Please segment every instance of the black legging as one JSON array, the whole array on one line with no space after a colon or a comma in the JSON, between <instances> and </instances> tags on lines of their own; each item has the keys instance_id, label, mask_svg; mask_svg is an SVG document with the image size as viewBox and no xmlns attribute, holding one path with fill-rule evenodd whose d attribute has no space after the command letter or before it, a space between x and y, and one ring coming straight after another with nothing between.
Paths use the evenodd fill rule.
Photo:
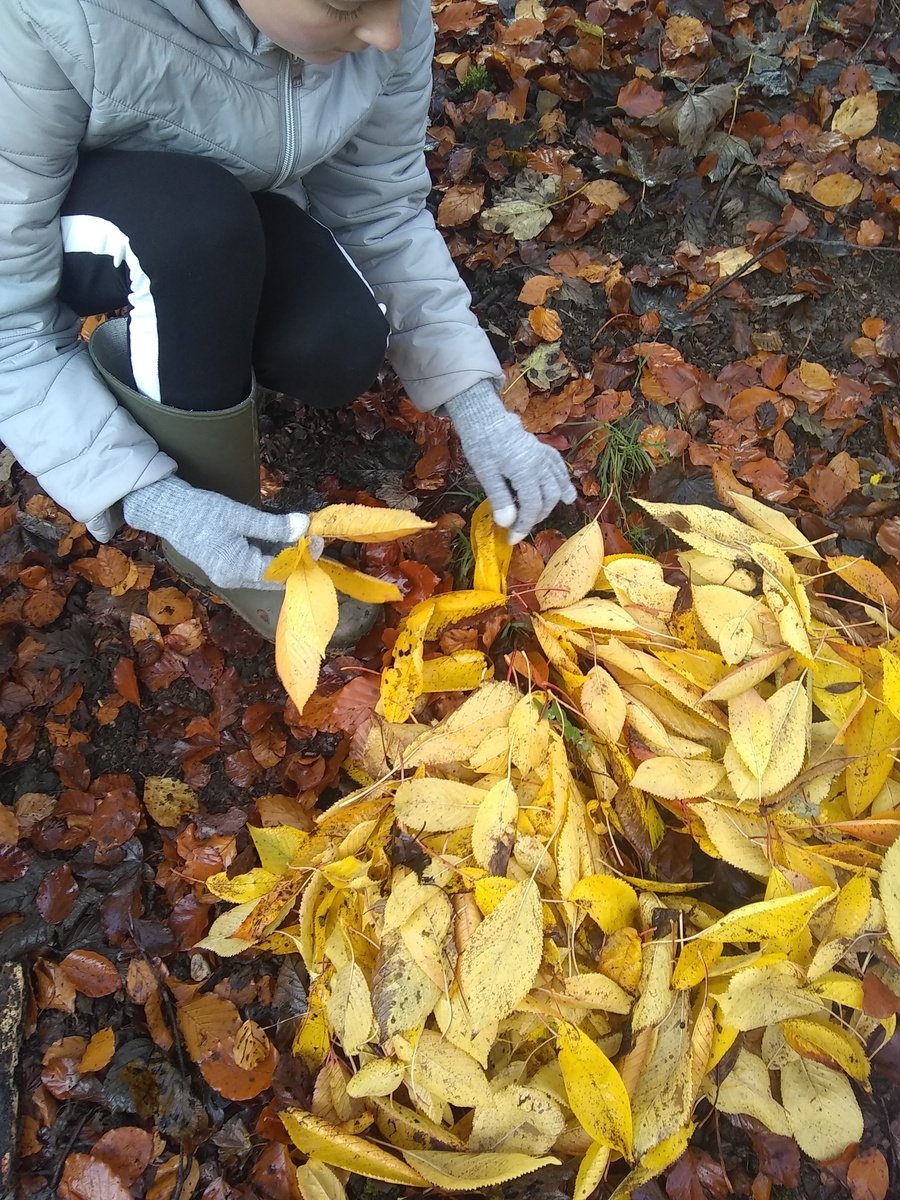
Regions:
<instances>
[{"instance_id":1,"label":"black legging","mask_svg":"<svg viewBox=\"0 0 900 1200\"><path fill-rule=\"evenodd\" d=\"M268 193L251 194L224 167L204 158L164 152L98 151L83 154L62 210L65 254L60 296L81 317L129 307L131 356L137 388L170 406L206 412L240 403L249 393L252 369L260 383L316 406L334 408L348 403L373 382L384 356L389 326L366 283L326 229L284 196Z\"/></svg>"}]
</instances>

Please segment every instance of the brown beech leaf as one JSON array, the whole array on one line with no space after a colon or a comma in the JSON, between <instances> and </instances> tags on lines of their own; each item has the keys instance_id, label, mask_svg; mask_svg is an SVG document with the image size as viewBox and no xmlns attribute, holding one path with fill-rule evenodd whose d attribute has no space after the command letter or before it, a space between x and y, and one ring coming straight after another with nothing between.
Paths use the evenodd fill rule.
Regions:
<instances>
[{"instance_id":1,"label":"brown beech leaf","mask_svg":"<svg viewBox=\"0 0 900 1200\"><path fill-rule=\"evenodd\" d=\"M126 1185L110 1164L103 1160L83 1153L71 1153L66 1160L59 1186L59 1200L130 1200L131 1194Z\"/></svg>"},{"instance_id":2,"label":"brown beech leaf","mask_svg":"<svg viewBox=\"0 0 900 1200\"><path fill-rule=\"evenodd\" d=\"M517 297L519 301L530 306L543 305L549 295L553 294L561 288L563 280L557 276L539 274L531 277L525 281Z\"/></svg>"},{"instance_id":3,"label":"brown beech leaf","mask_svg":"<svg viewBox=\"0 0 900 1200\"><path fill-rule=\"evenodd\" d=\"M111 1061L116 1049L115 1034L111 1027L105 1027L92 1036L79 1063L79 1070L84 1074L94 1073L103 1070Z\"/></svg>"},{"instance_id":4,"label":"brown beech leaf","mask_svg":"<svg viewBox=\"0 0 900 1200\"><path fill-rule=\"evenodd\" d=\"M547 342L555 342L561 339L563 331L562 324L559 316L554 310L538 305L530 310L528 317L529 323L538 337Z\"/></svg>"},{"instance_id":5,"label":"brown beech leaf","mask_svg":"<svg viewBox=\"0 0 900 1200\"><path fill-rule=\"evenodd\" d=\"M100 545L94 557L80 559L70 564L72 570L96 585L111 589L125 580L129 572L130 560L120 551L108 545Z\"/></svg>"},{"instance_id":6,"label":"brown beech leaf","mask_svg":"<svg viewBox=\"0 0 900 1200\"><path fill-rule=\"evenodd\" d=\"M874 1146L857 1154L849 1166L847 1173L847 1182L853 1200L886 1200L889 1184L889 1175L888 1166L882 1151Z\"/></svg>"},{"instance_id":7,"label":"brown beech leaf","mask_svg":"<svg viewBox=\"0 0 900 1200\"><path fill-rule=\"evenodd\" d=\"M153 1138L150 1132L135 1126L123 1126L105 1132L92 1147L91 1156L106 1163L127 1187L132 1187L142 1175L149 1163L153 1153Z\"/></svg>"},{"instance_id":8,"label":"brown beech leaf","mask_svg":"<svg viewBox=\"0 0 900 1200\"><path fill-rule=\"evenodd\" d=\"M212 993L204 993L179 1006L177 1014L178 1023L189 1054L194 1061L200 1063L210 1056L221 1041L236 1034L242 1023L238 1010L232 1002Z\"/></svg>"},{"instance_id":9,"label":"brown beech leaf","mask_svg":"<svg viewBox=\"0 0 900 1200\"><path fill-rule=\"evenodd\" d=\"M828 208L838 208L855 202L859 197L862 191L862 184L852 176L846 173L840 172L822 177L809 188L809 195L819 203Z\"/></svg>"},{"instance_id":10,"label":"brown beech leaf","mask_svg":"<svg viewBox=\"0 0 900 1200\"><path fill-rule=\"evenodd\" d=\"M619 91L616 102L630 117L639 118L648 116L661 110L664 105L664 95L644 81L636 78L626 83Z\"/></svg>"},{"instance_id":11,"label":"brown beech leaf","mask_svg":"<svg viewBox=\"0 0 900 1200\"><path fill-rule=\"evenodd\" d=\"M900 144L880 137L858 141L856 148L856 156L858 164L866 170L878 176L888 175L892 170L900 169Z\"/></svg>"},{"instance_id":12,"label":"brown beech leaf","mask_svg":"<svg viewBox=\"0 0 900 1200\"><path fill-rule=\"evenodd\" d=\"M118 787L113 789L99 801L94 811L91 822L91 834L96 841L101 852L124 844L134 833L140 824L142 815L140 805L134 792L131 788Z\"/></svg>"},{"instance_id":13,"label":"brown beech leaf","mask_svg":"<svg viewBox=\"0 0 900 1200\"><path fill-rule=\"evenodd\" d=\"M465 225L480 212L484 204L484 184L459 184L448 188L439 205L437 216L437 224L442 227L449 228Z\"/></svg>"},{"instance_id":14,"label":"brown beech leaf","mask_svg":"<svg viewBox=\"0 0 900 1200\"><path fill-rule=\"evenodd\" d=\"M193 605L190 599L178 589L173 587L165 587L147 591L147 606L148 616L158 625L177 626L193 617Z\"/></svg>"},{"instance_id":15,"label":"brown beech leaf","mask_svg":"<svg viewBox=\"0 0 900 1200\"><path fill-rule=\"evenodd\" d=\"M110 960L100 953L83 949L71 951L61 962L61 969L79 993L94 998L110 995L123 987L119 972Z\"/></svg>"},{"instance_id":16,"label":"brown beech leaf","mask_svg":"<svg viewBox=\"0 0 900 1200\"><path fill-rule=\"evenodd\" d=\"M201 1072L208 1083L226 1099L238 1101L253 1099L270 1086L279 1057L278 1052L271 1043L265 1057L250 1069L240 1067L235 1058L236 1038L230 1035L221 1041L206 1059L200 1063Z\"/></svg>"},{"instance_id":17,"label":"brown beech leaf","mask_svg":"<svg viewBox=\"0 0 900 1200\"><path fill-rule=\"evenodd\" d=\"M118 661L113 669L112 676L114 685L118 693L124 700L140 706L140 693L133 659L123 656Z\"/></svg>"},{"instance_id":18,"label":"brown beech leaf","mask_svg":"<svg viewBox=\"0 0 900 1200\"><path fill-rule=\"evenodd\" d=\"M163 1161L156 1170L154 1181L146 1193L146 1200L192 1200L200 1181L200 1167L196 1160L189 1156L185 1159L176 1154Z\"/></svg>"},{"instance_id":19,"label":"brown beech leaf","mask_svg":"<svg viewBox=\"0 0 900 1200\"><path fill-rule=\"evenodd\" d=\"M36 893L35 904L42 918L50 924L57 924L65 919L71 911L79 891L79 887L68 864L64 863L53 868L43 877Z\"/></svg>"},{"instance_id":20,"label":"brown beech leaf","mask_svg":"<svg viewBox=\"0 0 900 1200\"><path fill-rule=\"evenodd\" d=\"M15 845L21 836L19 820L14 810L4 805L0 805L0 845Z\"/></svg>"},{"instance_id":21,"label":"brown beech leaf","mask_svg":"<svg viewBox=\"0 0 900 1200\"><path fill-rule=\"evenodd\" d=\"M33 976L36 1001L40 1010L49 1009L71 1014L75 1012L76 994L74 986L58 964L40 958L34 965Z\"/></svg>"}]
</instances>

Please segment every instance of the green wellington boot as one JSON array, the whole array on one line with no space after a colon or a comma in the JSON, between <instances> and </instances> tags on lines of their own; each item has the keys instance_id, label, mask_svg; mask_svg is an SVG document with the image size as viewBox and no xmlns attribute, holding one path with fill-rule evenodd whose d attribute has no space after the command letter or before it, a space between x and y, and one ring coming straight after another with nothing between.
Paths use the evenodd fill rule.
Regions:
<instances>
[{"instance_id":1,"label":"green wellington boot","mask_svg":"<svg viewBox=\"0 0 900 1200\"><path fill-rule=\"evenodd\" d=\"M259 449L256 404L253 394L241 404L225 410L195 412L164 406L135 390L127 381L132 378L127 338L127 321L123 318L106 322L95 329L88 346L93 362L116 399L148 434L179 464L178 475L193 486L222 494L247 505L260 506L259 475ZM267 640L274 639L284 591L249 588L227 589L217 588L199 568L163 541L162 548L166 559L179 574L204 591L220 598ZM381 607L341 597L339 625L328 649L334 651L351 648L373 626Z\"/></svg>"}]
</instances>

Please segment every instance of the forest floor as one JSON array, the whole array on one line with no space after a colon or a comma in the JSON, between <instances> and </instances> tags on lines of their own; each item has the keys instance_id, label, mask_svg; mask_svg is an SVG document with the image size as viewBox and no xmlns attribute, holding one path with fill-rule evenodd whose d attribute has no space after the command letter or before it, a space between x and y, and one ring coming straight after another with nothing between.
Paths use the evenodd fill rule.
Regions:
<instances>
[{"instance_id":1,"label":"forest floor","mask_svg":"<svg viewBox=\"0 0 900 1200\"><path fill-rule=\"evenodd\" d=\"M831 551L871 558L900 586L900 244L900 33L892 3L595 0L584 8L455 0L435 5L438 39L429 159L435 182L432 207L508 374L506 401L532 430L565 453L580 492L577 504L554 514L524 552L541 562L585 520L599 515L608 549L665 550L628 498L725 503L731 488L783 507ZM283 1200L297 1196L277 1107L311 1102L309 1071L288 1053L254 1096L230 1101L186 1061L175 1011L185 988L228 998L287 1051L306 995L296 963L267 956L226 962L192 950L218 910L202 882L216 871L252 865L247 824L311 826L311 813L346 789L340 772L351 735L377 701L377 679L402 612L433 592L464 583L472 564L464 523L480 496L446 420L416 413L389 376L344 412L323 414L271 395L262 412L265 503L284 510L347 500L414 508L438 527L405 542L358 549L360 565L400 584L406 596L353 652L327 661L317 698L298 715L275 674L272 649L227 610L175 577L148 536L127 533L99 548L4 455L0 469L0 961L22 960L28 973L20 1086L17 1196L95 1200L123 1195ZM895 1037L876 1058L863 1142L846 1159L822 1167L748 1117L707 1120L668 1177L635 1192L635 1200L736 1197L877 1200L900 1195L900 1043ZM571 1170L499 1188L506 1197L566 1195ZM163 780L194 798L173 824L152 800ZM100 1067L82 1065L90 1041Z\"/></svg>"}]
</instances>

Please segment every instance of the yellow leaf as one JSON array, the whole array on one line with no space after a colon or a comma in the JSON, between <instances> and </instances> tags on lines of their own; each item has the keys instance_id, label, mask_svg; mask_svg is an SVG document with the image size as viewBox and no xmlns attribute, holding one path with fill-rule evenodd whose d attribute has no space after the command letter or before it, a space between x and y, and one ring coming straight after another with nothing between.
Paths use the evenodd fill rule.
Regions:
<instances>
[{"instance_id":1,"label":"yellow leaf","mask_svg":"<svg viewBox=\"0 0 900 1200\"><path fill-rule=\"evenodd\" d=\"M760 966L750 966L736 972L729 982L727 990L718 999L726 1024L741 1031L766 1027L778 1021L822 1012L825 1006L822 998L809 989L804 989L802 971L794 964L784 961Z\"/></svg>"},{"instance_id":2,"label":"yellow leaf","mask_svg":"<svg viewBox=\"0 0 900 1200\"><path fill-rule=\"evenodd\" d=\"M602 666L596 665L588 673L579 697L579 703L585 718L592 730L606 742L616 742L621 735L627 714L625 698L619 685L611 675Z\"/></svg>"},{"instance_id":3,"label":"yellow leaf","mask_svg":"<svg viewBox=\"0 0 900 1200\"><path fill-rule=\"evenodd\" d=\"M719 268L719 278L724 279L734 274L751 261L754 257L750 250L743 247L735 247L730 249L719 251L705 258L705 265L717 264ZM751 273L759 268L759 263L755 263L745 274Z\"/></svg>"},{"instance_id":4,"label":"yellow leaf","mask_svg":"<svg viewBox=\"0 0 900 1200\"><path fill-rule=\"evenodd\" d=\"M761 780L770 760L773 736L771 712L763 699L754 688L749 688L744 692L730 700L728 708L730 730L734 747L744 764L754 777Z\"/></svg>"},{"instance_id":5,"label":"yellow leaf","mask_svg":"<svg viewBox=\"0 0 900 1200\"><path fill-rule=\"evenodd\" d=\"M375 1058L361 1066L347 1082L347 1093L354 1098L385 1097L391 1095L399 1086L403 1079L406 1069L404 1065L391 1058Z\"/></svg>"},{"instance_id":6,"label":"yellow leaf","mask_svg":"<svg viewBox=\"0 0 900 1200\"><path fill-rule=\"evenodd\" d=\"M579 1165L574 1188L573 1200L587 1200L598 1188L606 1173L609 1164L610 1152L609 1147L593 1142Z\"/></svg>"},{"instance_id":7,"label":"yellow leaf","mask_svg":"<svg viewBox=\"0 0 900 1200\"><path fill-rule=\"evenodd\" d=\"M605 580L612 588L618 602L623 605L630 605L647 610L652 615L665 618L671 616L679 588L665 582L663 568L658 562L641 557L625 555L607 562L603 570Z\"/></svg>"},{"instance_id":8,"label":"yellow leaf","mask_svg":"<svg viewBox=\"0 0 900 1200\"><path fill-rule=\"evenodd\" d=\"M784 649L767 653L740 666L730 672L706 691L702 698L706 702L715 702L731 700L740 695L748 688L755 687L766 679L788 659L790 653Z\"/></svg>"},{"instance_id":9,"label":"yellow leaf","mask_svg":"<svg viewBox=\"0 0 900 1200\"><path fill-rule=\"evenodd\" d=\"M362 1047L374 1037L375 1021L368 984L360 967L354 962L349 962L337 971L331 983L331 992L327 1005L327 1011L330 1023L345 1052L350 1055L357 1055Z\"/></svg>"},{"instance_id":10,"label":"yellow leaf","mask_svg":"<svg viewBox=\"0 0 900 1200\"><path fill-rule=\"evenodd\" d=\"M423 1177L400 1159L361 1137L349 1133L301 1109L289 1108L280 1112L279 1116L294 1144L300 1151L331 1166L383 1182L417 1187L428 1186Z\"/></svg>"},{"instance_id":11,"label":"yellow leaf","mask_svg":"<svg viewBox=\"0 0 900 1200\"><path fill-rule=\"evenodd\" d=\"M471 827L485 796L483 789L452 780L433 778L408 779L398 785L394 800L394 809L397 817L406 826L417 833L443 832Z\"/></svg>"},{"instance_id":12,"label":"yellow leaf","mask_svg":"<svg viewBox=\"0 0 900 1200\"><path fill-rule=\"evenodd\" d=\"M733 492L728 493L740 517L765 537L766 540L800 557L817 559L821 557L815 547L785 515L769 507L750 497Z\"/></svg>"},{"instance_id":13,"label":"yellow leaf","mask_svg":"<svg viewBox=\"0 0 900 1200\"><path fill-rule=\"evenodd\" d=\"M566 1122L560 1107L550 1096L534 1087L509 1085L496 1089L490 1103L475 1107L468 1145L469 1152L528 1153L532 1155L545 1155L563 1131Z\"/></svg>"},{"instance_id":14,"label":"yellow leaf","mask_svg":"<svg viewBox=\"0 0 900 1200\"><path fill-rule=\"evenodd\" d=\"M773 1098L771 1079L769 1069L760 1057L741 1047L738 1051L734 1065L725 1078L714 1090L714 1103L717 1110L730 1115L743 1114L756 1118L771 1132L784 1136L789 1136L790 1130L784 1108Z\"/></svg>"},{"instance_id":15,"label":"yellow leaf","mask_svg":"<svg viewBox=\"0 0 900 1200\"><path fill-rule=\"evenodd\" d=\"M325 1005L326 997L324 976L319 976L310 989L307 1013L302 1017L293 1041L292 1053L303 1060L311 1069L316 1070L323 1064L331 1049L331 1033Z\"/></svg>"},{"instance_id":16,"label":"yellow leaf","mask_svg":"<svg viewBox=\"0 0 900 1200\"><path fill-rule=\"evenodd\" d=\"M634 617L623 609L615 602L595 596L590 596L561 608L549 610L547 614L548 621L570 627L612 632L631 632L637 628L637 623Z\"/></svg>"},{"instance_id":17,"label":"yellow leaf","mask_svg":"<svg viewBox=\"0 0 900 1200\"><path fill-rule=\"evenodd\" d=\"M867 1091L870 1072L870 1065L859 1037L825 1019L807 1018L794 1018L781 1023L780 1027L789 1045L801 1056L820 1060L824 1055L849 1076L864 1085Z\"/></svg>"},{"instance_id":18,"label":"yellow leaf","mask_svg":"<svg viewBox=\"0 0 900 1200\"><path fill-rule=\"evenodd\" d=\"M822 177L809 188L809 194L819 203L826 207L837 208L854 202L860 195L862 191L862 183L852 176L844 172L839 172Z\"/></svg>"},{"instance_id":19,"label":"yellow leaf","mask_svg":"<svg viewBox=\"0 0 900 1200\"><path fill-rule=\"evenodd\" d=\"M623 1015L630 1012L634 1002L633 997L609 977L598 973L586 973L569 977L564 980L565 999L586 1007Z\"/></svg>"},{"instance_id":20,"label":"yellow leaf","mask_svg":"<svg viewBox=\"0 0 900 1200\"><path fill-rule=\"evenodd\" d=\"M463 1050L453 1045L434 1030L426 1029L421 1033L412 1053L408 1069L408 1085L416 1097L431 1095L456 1106L471 1108L481 1104L490 1103L493 1093L484 1071L474 1059Z\"/></svg>"},{"instance_id":21,"label":"yellow leaf","mask_svg":"<svg viewBox=\"0 0 900 1200\"><path fill-rule=\"evenodd\" d=\"M399 1149L428 1150L463 1150L466 1146L455 1134L409 1108L391 1100L374 1098L372 1102L376 1115L376 1124L383 1137Z\"/></svg>"},{"instance_id":22,"label":"yellow leaf","mask_svg":"<svg viewBox=\"0 0 900 1200\"><path fill-rule=\"evenodd\" d=\"M335 538L362 543L375 543L394 540L434 527L434 523L425 521L408 511L349 504L335 504L310 514L308 536Z\"/></svg>"},{"instance_id":23,"label":"yellow leaf","mask_svg":"<svg viewBox=\"0 0 900 1200\"><path fill-rule=\"evenodd\" d=\"M705 828L711 844L707 851L733 866L763 880L769 875L771 864L765 853L767 826L759 817L710 802L692 805L693 812L699 816Z\"/></svg>"},{"instance_id":24,"label":"yellow leaf","mask_svg":"<svg viewBox=\"0 0 900 1200\"><path fill-rule=\"evenodd\" d=\"M296 864L303 853L310 845L311 839L309 834L292 826L283 825L263 827L248 826L248 829L263 869L275 876L283 876Z\"/></svg>"},{"instance_id":25,"label":"yellow leaf","mask_svg":"<svg viewBox=\"0 0 900 1200\"><path fill-rule=\"evenodd\" d=\"M427 602L431 606L430 615L425 632L425 640L432 640L447 627L455 623L481 614L492 609L506 606L506 598L505 593L480 590L466 590L441 593Z\"/></svg>"},{"instance_id":26,"label":"yellow leaf","mask_svg":"<svg viewBox=\"0 0 900 1200\"><path fill-rule=\"evenodd\" d=\"M604 550L602 536L598 523L593 521L560 546L547 563L535 585L535 597L541 610L564 607L582 600L592 588L603 563Z\"/></svg>"},{"instance_id":27,"label":"yellow leaf","mask_svg":"<svg viewBox=\"0 0 900 1200\"><path fill-rule=\"evenodd\" d=\"M900 840L897 840L885 853L881 872L879 878L879 892L888 933L894 948L895 955L900 953Z\"/></svg>"},{"instance_id":28,"label":"yellow leaf","mask_svg":"<svg viewBox=\"0 0 900 1200\"><path fill-rule=\"evenodd\" d=\"M491 1021L499 1021L508 1015L531 988L540 965L543 940L543 927L538 887L532 880L516 886L478 926L459 958L457 968L459 983L468 1007L473 1028L476 1032Z\"/></svg>"},{"instance_id":29,"label":"yellow leaf","mask_svg":"<svg viewBox=\"0 0 900 1200\"><path fill-rule=\"evenodd\" d=\"M302 1200L346 1200L346 1192L342 1183L327 1164L315 1158L311 1158L297 1169L297 1181Z\"/></svg>"},{"instance_id":30,"label":"yellow leaf","mask_svg":"<svg viewBox=\"0 0 900 1200\"><path fill-rule=\"evenodd\" d=\"M738 908L700 932L698 936L700 940L718 942L743 942L789 937L805 926L814 912L834 896L834 890L827 887L818 887L794 895L752 903Z\"/></svg>"},{"instance_id":31,"label":"yellow leaf","mask_svg":"<svg viewBox=\"0 0 900 1200\"><path fill-rule=\"evenodd\" d=\"M864 559L852 556L835 556L826 558L827 565L846 583L863 596L879 605L885 604L890 611L900 603L900 596L895 586L883 571L876 565Z\"/></svg>"},{"instance_id":32,"label":"yellow leaf","mask_svg":"<svg viewBox=\"0 0 900 1200\"><path fill-rule=\"evenodd\" d=\"M225 912L214 920L206 937L196 944L197 949L209 949L221 957L232 957L242 953L251 947L249 940L233 936L256 906L257 901L249 901Z\"/></svg>"},{"instance_id":33,"label":"yellow leaf","mask_svg":"<svg viewBox=\"0 0 900 1200\"><path fill-rule=\"evenodd\" d=\"M581 878L571 891L567 898L586 910L603 932L607 934L626 927L637 927L640 919L637 894L631 885L611 875L592 875Z\"/></svg>"},{"instance_id":34,"label":"yellow leaf","mask_svg":"<svg viewBox=\"0 0 900 1200\"><path fill-rule=\"evenodd\" d=\"M710 967L721 957L723 948L721 943L692 941L684 945L674 969L672 979L672 986L677 990L690 989L708 978Z\"/></svg>"},{"instance_id":35,"label":"yellow leaf","mask_svg":"<svg viewBox=\"0 0 900 1200\"><path fill-rule=\"evenodd\" d=\"M719 763L694 759L688 761L671 756L659 756L640 762L631 783L633 787L667 799L677 800L701 797L716 788L725 776L725 768Z\"/></svg>"},{"instance_id":36,"label":"yellow leaf","mask_svg":"<svg viewBox=\"0 0 900 1200\"><path fill-rule=\"evenodd\" d=\"M858 816L868 809L881 790L892 770L900 733L900 722L889 709L870 696L845 730L844 745L846 753L851 760L846 767L847 802L852 816Z\"/></svg>"},{"instance_id":37,"label":"yellow leaf","mask_svg":"<svg viewBox=\"0 0 900 1200\"><path fill-rule=\"evenodd\" d=\"M108 1066L115 1052L115 1035L111 1027L105 1027L93 1035L88 1043L78 1064L79 1073L88 1074L99 1071Z\"/></svg>"},{"instance_id":38,"label":"yellow leaf","mask_svg":"<svg viewBox=\"0 0 900 1200\"><path fill-rule=\"evenodd\" d=\"M422 691L425 633L433 612L434 600L429 600L416 606L407 616L402 624L392 652L391 665L383 671L380 692L381 703L385 718L391 722L401 723L409 718Z\"/></svg>"},{"instance_id":39,"label":"yellow leaf","mask_svg":"<svg viewBox=\"0 0 900 1200\"><path fill-rule=\"evenodd\" d=\"M882 691L883 700L885 705L895 718L900 719L900 658L884 647L879 647L881 659L883 676Z\"/></svg>"},{"instance_id":40,"label":"yellow leaf","mask_svg":"<svg viewBox=\"0 0 900 1200\"><path fill-rule=\"evenodd\" d=\"M287 547L276 555L264 574L264 579L270 582L286 583L290 576L299 564L309 545L309 538L301 537L295 545Z\"/></svg>"},{"instance_id":41,"label":"yellow leaf","mask_svg":"<svg viewBox=\"0 0 900 1200\"><path fill-rule=\"evenodd\" d=\"M183 816L199 810L199 801L195 792L186 784L180 780L154 776L145 778L143 797L143 804L151 818L160 826L166 828L176 828Z\"/></svg>"},{"instance_id":42,"label":"yellow leaf","mask_svg":"<svg viewBox=\"0 0 900 1200\"><path fill-rule=\"evenodd\" d=\"M239 904L256 900L267 894L278 881L280 876L261 868L253 868L248 872L230 879L224 871L210 876L205 883L206 888L214 895L231 903Z\"/></svg>"},{"instance_id":43,"label":"yellow leaf","mask_svg":"<svg viewBox=\"0 0 900 1200\"><path fill-rule=\"evenodd\" d=\"M477 905L482 914L486 916L493 912L503 898L517 886L516 882L512 879L504 877L488 876L475 880L474 894Z\"/></svg>"},{"instance_id":44,"label":"yellow leaf","mask_svg":"<svg viewBox=\"0 0 900 1200\"><path fill-rule=\"evenodd\" d=\"M376 604L389 603L401 600L403 595L401 589L395 584L372 577L329 558L323 557L317 560L319 568L327 575L336 589L341 592L363 602Z\"/></svg>"},{"instance_id":45,"label":"yellow leaf","mask_svg":"<svg viewBox=\"0 0 900 1200\"><path fill-rule=\"evenodd\" d=\"M506 778L502 778L486 792L474 820L472 832L472 848L475 859L490 875L503 876L507 869L515 837L519 808L519 803L515 790Z\"/></svg>"},{"instance_id":46,"label":"yellow leaf","mask_svg":"<svg viewBox=\"0 0 900 1200\"><path fill-rule=\"evenodd\" d=\"M872 903L872 885L870 879L865 875L860 874L852 877L841 890L837 898L827 934L828 938L853 938L860 932L869 915Z\"/></svg>"},{"instance_id":47,"label":"yellow leaf","mask_svg":"<svg viewBox=\"0 0 900 1200\"><path fill-rule=\"evenodd\" d=\"M748 771L733 744L727 747L724 758L729 781L740 800L752 800L778 792L792 782L800 772L805 761L810 717L810 702L805 682L798 680L785 685L773 694L766 703L771 716L772 732L772 749L770 758L761 780Z\"/></svg>"},{"instance_id":48,"label":"yellow leaf","mask_svg":"<svg viewBox=\"0 0 900 1200\"><path fill-rule=\"evenodd\" d=\"M536 771L547 758L549 753L550 724L542 718L539 711L538 698L527 694L518 701L509 719L510 755L513 763L523 776L527 776Z\"/></svg>"},{"instance_id":49,"label":"yellow leaf","mask_svg":"<svg viewBox=\"0 0 900 1200\"><path fill-rule=\"evenodd\" d=\"M696 616L704 630L719 646L725 662L732 666L741 663L758 642L755 625L760 601L724 585L709 584L693 587L692 592Z\"/></svg>"},{"instance_id":50,"label":"yellow leaf","mask_svg":"<svg viewBox=\"0 0 900 1200\"><path fill-rule=\"evenodd\" d=\"M783 1065L781 1072L781 1089L782 1101L791 1131L801 1150L817 1161L823 1161L838 1157L850 1144L860 1141L863 1134L863 1117L849 1080L841 1073L823 1064L796 1056Z\"/></svg>"},{"instance_id":51,"label":"yellow leaf","mask_svg":"<svg viewBox=\"0 0 900 1200\"><path fill-rule=\"evenodd\" d=\"M700 505L663 504L642 500L635 497L635 501L658 521L692 547L706 554L734 559L746 556L746 551L752 543L758 540L753 531L729 513Z\"/></svg>"},{"instance_id":52,"label":"yellow leaf","mask_svg":"<svg viewBox=\"0 0 900 1200\"><path fill-rule=\"evenodd\" d=\"M493 672L483 652L475 650L460 650L451 655L424 660L422 666L422 693L461 691L473 691Z\"/></svg>"},{"instance_id":53,"label":"yellow leaf","mask_svg":"<svg viewBox=\"0 0 900 1200\"><path fill-rule=\"evenodd\" d=\"M407 1149L403 1151L405 1159L429 1182L452 1192L483 1189L514 1179L548 1165L559 1165L560 1160L553 1157L536 1157L519 1153L474 1153L470 1151L427 1151Z\"/></svg>"},{"instance_id":54,"label":"yellow leaf","mask_svg":"<svg viewBox=\"0 0 900 1200\"><path fill-rule=\"evenodd\" d=\"M470 535L475 562L473 584L473 589L505 594L507 589L506 580L513 547L508 542L506 530L494 524L490 502L486 499L476 509L471 518Z\"/></svg>"},{"instance_id":55,"label":"yellow leaf","mask_svg":"<svg viewBox=\"0 0 900 1200\"><path fill-rule=\"evenodd\" d=\"M338 618L338 603L334 586L329 578L308 555L304 553L287 581L284 601L277 624L275 650L276 669L285 689L300 712L317 686L320 665L327 646L337 626Z\"/></svg>"},{"instance_id":56,"label":"yellow leaf","mask_svg":"<svg viewBox=\"0 0 900 1200\"><path fill-rule=\"evenodd\" d=\"M874 129L877 123L879 109L877 92L872 91L847 97L839 106L832 119L832 129L843 134L852 141L863 137Z\"/></svg>"},{"instance_id":57,"label":"yellow leaf","mask_svg":"<svg viewBox=\"0 0 900 1200\"><path fill-rule=\"evenodd\" d=\"M621 1076L595 1042L570 1022L564 1021L559 1026L557 1042L559 1061L569 1105L578 1120L594 1141L617 1151L629 1159L632 1151L632 1118L630 1101Z\"/></svg>"}]
</instances>

